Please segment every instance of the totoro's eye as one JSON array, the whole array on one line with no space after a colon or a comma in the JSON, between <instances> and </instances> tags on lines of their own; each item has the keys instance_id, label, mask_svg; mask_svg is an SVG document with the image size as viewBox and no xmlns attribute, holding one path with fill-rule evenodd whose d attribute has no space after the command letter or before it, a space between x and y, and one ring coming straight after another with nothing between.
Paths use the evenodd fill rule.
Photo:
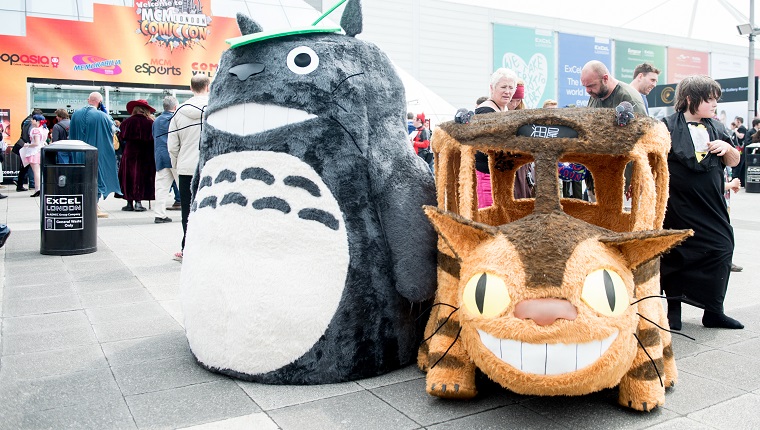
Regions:
<instances>
[{"instance_id":1,"label":"totoro's eye","mask_svg":"<svg viewBox=\"0 0 760 430\"><path fill-rule=\"evenodd\" d=\"M288 54L287 59L287 66L293 73L304 75L313 72L319 66L319 58L315 51L306 46L301 46L291 50Z\"/></svg>"},{"instance_id":2,"label":"totoro's eye","mask_svg":"<svg viewBox=\"0 0 760 430\"><path fill-rule=\"evenodd\" d=\"M585 280L581 297L583 301L595 310L605 316L619 316L628 308L629 300L628 294L623 279L614 270L608 269L599 269L589 274Z\"/></svg>"},{"instance_id":3,"label":"totoro's eye","mask_svg":"<svg viewBox=\"0 0 760 430\"><path fill-rule=\"evenodd\" d=\"M510 303L510 297L506 286L503 280L497 275L482 272L475 275L469 280L464 289L463 296L463 302L465 307L471 314L491 318L498 316L507 308Z\"/></svg>"}]
</instances>

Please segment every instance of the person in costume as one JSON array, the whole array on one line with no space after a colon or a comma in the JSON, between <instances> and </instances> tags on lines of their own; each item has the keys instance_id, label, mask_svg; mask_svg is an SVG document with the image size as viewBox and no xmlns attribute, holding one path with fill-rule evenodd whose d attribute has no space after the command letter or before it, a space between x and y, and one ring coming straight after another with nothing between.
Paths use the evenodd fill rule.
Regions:
<instances>
[{"instance_id":1,"label":"person in costume","mask_svg":"<svg viewBox=\"0 0 760 430\"><path fill-rule=\"evenodd\" d=\"M744 328L740 322L725 315L723 304L729 280L734 243L733 233L724 197L724 168L738 165L740 154L731 143L730 135L723 124L713 118L722 91L720 85L708 76L695 75L685 78L676 86L675 103L676 113L663 119L671 135L672 146L667 158L670 175L669 196L664 222L665 229L694 229L694 236L661 258L661 287L668 297L668 318L671 329L681 330L681 300L705 309L702 322L705 327L739 329Z\"/></svg>"},{"instance_id":2,"label":"person in costume","mask_svg":"<svg viewBox=\"0 0 760 430\"><path fill-rule=\"evenodd\" d=\"M521 166L516 172L514 187L514 196L516 199L527 198L531 198L533 195L533 185L534 171L532 163L528 163ZM525 82L520 78L516 84L515 93L507 105L509 111L526 109L526 106L524 102L525 86Z\"/></svg>"},{"instance_id":3,"label":"person in costume","mask_svg":"<svg viewBox=\"0 0 760 430\"><path fill-rule=\"evenodd\" d=\"M491 75L490 91L489 98L477 106L474 114L483 114L508 110L508 104L512 98L516 91L517 76L512 70L505 68L499 68ZM488 164L488 158L486 154L478 151L475 158L477 181L478 208L491 206L493 202L491 191L490 172Z\"/></svg>"},{"instance_id":4,"label":"person in costume","mask_svg":"<svg viewBox=\"0 0 760 430\"><path fill-rule=\"evenodd\" d=\"M36 114L31 117L30 139L30 143L25 143L24 147L20 149L20 156L24 166L31 166L34 177L34 185L35 191L30 197L38 197L40 194L40 171L41 149L45 146L47 137L49 132L45 124L46 120L42 114Z\"/></svg>"},{"instance_id":5,"label":"person in costume","mask_svg":"<svg viewBox=\"0 0 760 430\"><path fill-rule=\"evenodd\" d=\"M426 119L424 113L420 113L415 118L413 122L415 129L412 139L412 143L416 154L422 158L429 166L432 171L433 167L433 155L430 146L430 130L426 126Z\"/></svg>"},{"instance_id":6,"label":"person in costume","mask_svg":"<svg viewBox=\"0 0 760 430\"><path fill-rule=\"evenodd\" d=\"M123 211L134 211L141 212L147 209L142 205L141 200L155 200L155 174L154 142L152 132L154 108L150 106L146 100L140 99L127 102L127 108L131 116L124 120L120 127L119 136L125 147L119 167L119 180L122 186L123 198L127 201L127 205L122 208Z\"/></svg>"},{"instance_id":7,"label":"person in costume","mask_svg":"<svg viewBox=\"0 0 760 430\"><path fill-rule=\"evenodd\" d=\"M69 140L79 140L98 148L98 199L105 198L111 193L121 193L117 172L113 143L113 123L108 114L99 110L98 106L102 104L103 97L99 92L92 92L88 98L88 105L74 112L71 119L69 133ZM103 218L109 215L98 208L98 217Z\"/></svg>"}]
</instances>

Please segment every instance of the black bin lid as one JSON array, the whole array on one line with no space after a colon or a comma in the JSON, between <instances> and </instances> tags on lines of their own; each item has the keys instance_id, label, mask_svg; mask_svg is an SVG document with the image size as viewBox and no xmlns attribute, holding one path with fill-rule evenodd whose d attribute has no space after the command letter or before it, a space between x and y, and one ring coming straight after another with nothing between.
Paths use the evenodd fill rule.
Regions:
<instances>
[{"instance_id":1,"label":"black bin lid","mask_svg":"<svg viewBox=\"0 0 760 430\"><path fill-rule=\"evenodd\" d=\"M42 149L48 151L50 150L59 151L97 151L97 148L82 141L78 140L60 140L50 144Z\"/></svg>"}]
</instances>

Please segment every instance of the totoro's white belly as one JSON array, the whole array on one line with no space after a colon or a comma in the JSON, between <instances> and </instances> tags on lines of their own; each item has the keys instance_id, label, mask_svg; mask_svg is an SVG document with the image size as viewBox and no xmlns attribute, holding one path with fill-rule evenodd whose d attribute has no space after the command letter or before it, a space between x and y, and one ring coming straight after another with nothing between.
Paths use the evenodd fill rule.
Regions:
<instances>
[{"instance_id":1,"label":"totoro's white belly","mask_svg":"<svg viewBox=\"0 0 760 430\"><path fill-rule=\"evenodd\" d=\"M309 165L289 154L258 151L245 151L217 156L206 163L201 173L201 186L195 198L189 220L181 276L181 299L187 336L193 353L204 365L249 374L260 374L281 368L305 354L322 336L336 311L344 289L349 263L349 250L345 223L337 201L320 177Z\"/></svg>"}]
</instances>

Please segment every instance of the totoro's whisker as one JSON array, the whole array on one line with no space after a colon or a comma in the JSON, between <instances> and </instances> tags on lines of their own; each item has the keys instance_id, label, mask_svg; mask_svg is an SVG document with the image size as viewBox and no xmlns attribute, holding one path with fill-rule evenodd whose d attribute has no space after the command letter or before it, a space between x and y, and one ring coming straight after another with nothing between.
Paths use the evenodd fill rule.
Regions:
<instances>
[{"instance_id":1,"label":"totoro's whisker","mask_svg":"<svg viewBox=\"0 0 760 430\"><path fill-rule=\"evenodd\" d=\"M664 331L666 331L672 334L675 334L680 335L695 341L696 339L683 333L664 328L658 324L640 314L641 313L637 313L638 316L643 319L654 325L660 329Z\"/></svg>"},{"instance_id":2,"label":"totoro's whisker","mask_svg":"<svg viewBox=\"0 0 760 430\"><path fill-rule=\"evenodd\" d=\"M348 110L341 105L336 101L331 101L330 103L334 104L340 108L342 110L347 113L348 113Z\"/></svg>"},{"instance_id":3,"label":"totoro's whisker","mask_svg":"<svg viewBox=\"0 0 760 430\"><path fill-rule=\"evenodd\" d=\"M335 117L331 116L330 119L331 119L337 123L351 139L354 144L362 155L364 155L354 137L346 127L341 123Z\"/></svg>"},{"instance_id":4,"label":"totoro's whisker","mask_svg":"<svg viewBox=\"0 0 760 430\"><path fill-rule=\"evenodd\" d=\"M448 353L457 341L461 333L461 326L454 339L454 340L444 353L441 356L430 368L431 369L435 367ZM659 371L658 374L659 376Z\"/></svg>"},{"instance_id":5,"label":"totoro's whisker","mask_svg":"<svg viewBox=\"0 0 760 430\"><path fill-rule=\"evenodd\" d=\"M458 308L454 306L447 303L439 302L433 304L423 311L423 314L419 316L416 318L417 320L426 314L430 311L432 311L433 308L437 306L448 306L456 310Z\"/></svg>"},{"instance_id":6,"label":"totoro's whisker","mask_svg":"<svg viewBox=\"0 0 760 430\"><path fill-rule=\"evenodd\" d=\"M659 370L655 362L651 356L648 352L636 333L632 333L637 340L642 349L650 360L657 374L660 381L661 386L664 387L664 384Z\"/></svg>"},{"instance_id":7,"label":"totoro's whisker","mask_svg":"<svg viewBox=\"0 0 760 430\"><path fill-rule=\"evenodd\" d=\"M194 123L177 129L169 131L166 132L155 136L155 137L159 137L167 135L171 133L174 133L187 128L198 126L202 126L202 122L197 122L199 123Z\"/></svg>"},{"instance_id":8,"label":"totoro's whisker","mask_svg":"<svg viewBox=\"0 0 760 430\"><path fill-rule=\"evenodd\" d=\"M457 312L459 308L455 308L446 318L434 331L431 335L426 338L422 340L422 343L426 342L432 338L434 336L447 324L449 320L455 312ZM461 326L460 329L461 331Z\"/></svg>"},{"instance_id":9,"label":"totoro's whisker","mask_svg":"<svg viewBox=\"0 0 760 430\"><path fill-rule=\"evenodd\" d=\"M336 86L332 92L333 93L339 89L341 85L349 79L353 77L364 75L363 71L359 73L353 74L348 76L339 82Z\"/></svg>"}]
</instances>

